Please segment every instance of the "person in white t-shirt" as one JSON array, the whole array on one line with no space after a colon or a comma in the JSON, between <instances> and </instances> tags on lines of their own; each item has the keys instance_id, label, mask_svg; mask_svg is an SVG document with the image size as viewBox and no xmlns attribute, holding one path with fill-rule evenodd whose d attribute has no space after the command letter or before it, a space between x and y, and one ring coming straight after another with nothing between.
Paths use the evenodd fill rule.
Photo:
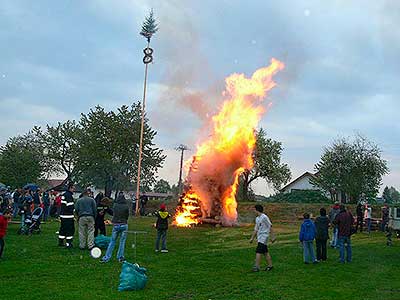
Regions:
<instances>
[{"instance_id":1,"label":"person in white t-shirt","mask_svg":"<svg viewBox=\"0 0 400 300\"><path fill-rule=\"evenodd\" d=\"M367 230L369 235L371 231L371 225L372 211L371 206L368 204L366 204L365 207L364 215L364 219L366 222Z\"/></svg>"},{"instance_id":2,"label":"person in white t-shirt","mask_svg":"<svg viewBox=\"0 0 400 300\"><path fill-rule=\"evenodd\" d=\"M252 270L256 272L260 271L260 265L263 254L266 258L267 266L264 271L269 271L273 268L272 264L272 260L268 250L267 243L270 235L273 236L272 229L272 224L270 220L267 215L263 213L263 206L259 205L255 205L255 209L257 216L255 222L254 232L253 233L250 240L251 244L257 235L257 243L255 265ZM274 242L276 238L272 237L271 241Z\"/></svg>"}]
</instances>

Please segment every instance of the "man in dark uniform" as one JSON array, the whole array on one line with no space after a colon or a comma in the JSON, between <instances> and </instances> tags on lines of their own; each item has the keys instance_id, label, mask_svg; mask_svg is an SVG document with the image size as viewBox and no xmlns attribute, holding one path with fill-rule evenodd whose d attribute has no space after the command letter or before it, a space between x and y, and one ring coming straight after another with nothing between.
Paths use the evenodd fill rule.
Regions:
<instances>
[{"instance_id":1,"label":"man in dark uniform","mask_svg":"<svg viewBox=\"0 0 400 300\"><path fill-rule=\"evenodd\" d=\"M62 195L61 204L61 209L60 216L61 224L59 232L59 246L64 246L64 240L66 240L65 246L68 248L72 248L72 244L74 233L74 204L73 193L75 188L73 183L68 183L68 190Z\"/></svg>"}]
</instances>

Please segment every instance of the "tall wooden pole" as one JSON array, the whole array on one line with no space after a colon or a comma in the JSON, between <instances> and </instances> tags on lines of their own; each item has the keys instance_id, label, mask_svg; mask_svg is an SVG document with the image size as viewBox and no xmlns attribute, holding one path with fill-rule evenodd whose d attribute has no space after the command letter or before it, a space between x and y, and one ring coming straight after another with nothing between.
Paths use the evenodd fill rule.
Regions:
<instances>
[{"instance_id":1,"label":"tall wooden pole","mask_svg":"<svg viewBox=\"0 0 400 300\"><path fill-rule=\"evenodd\" d=\"M148 67L148 63L145 63L145 70L144 85L144 89L142 103L141 125L140 138L139 150L138 169L137 180L136 201L136 215L139 215L139 211L140 191L140 187L141 165L142 158L143 140L144 127L145 109L145 103L146 95L147 81ZM148 41L147 48L146 48L148 51L149 47L149 39Z\"/></svg>"}]
</instances>

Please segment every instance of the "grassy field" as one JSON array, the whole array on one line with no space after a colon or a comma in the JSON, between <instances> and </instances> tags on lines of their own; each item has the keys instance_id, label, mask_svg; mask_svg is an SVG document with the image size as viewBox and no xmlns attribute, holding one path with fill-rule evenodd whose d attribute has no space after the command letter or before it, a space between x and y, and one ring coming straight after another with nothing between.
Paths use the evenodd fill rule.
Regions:
<instances>
[{"instance_id":1,"label":"grassy field","mask_svg":"<svg viewBox=\"0 0 400 300\"><path fill-rule=\"evenodd\" d=\"M134 253L134 236L129 234L126 246L126 257L128 261L138 263L148 269L149 282L144 290L135 292L117 292L121 264L114 259L108 264L102 264L89 256L88 252L75 248L71 250L58 248L56 234L59 224L56 220L42 225L43 234L30 236L17 236L18 224L10 224L6 241L6 248L3 259L0 263L0 299L164 299L280 299L284 300L297 299L363 299L400 300L400 241L396 240L392 247L386 247L384 236L380 233L354 235L353 241L353 263L342 265L338 263L338 251L329 249L327 262L316 265L304 265L302 261L302 251L297 240L299 224L273 223L278 235L278 241L269 247L274 263L274 271L254 273L250 272L253 263L255 245L248 242L253 226L249 224L235 228L217 228L209 227L185 228L170 228L168 235L168 247L170 252L166 254L154 252L155 231L152 227L155 218L149 217L131 219L129 226L131 230L143 230L149 233L137 236L136 259ZM276 212L271 211L272 221L282 215L276 208ZM243 212L243 219L249 220L253 217L248 210ZM112 227L107 227L109 233Z\"/></svg>"}]
</instances>

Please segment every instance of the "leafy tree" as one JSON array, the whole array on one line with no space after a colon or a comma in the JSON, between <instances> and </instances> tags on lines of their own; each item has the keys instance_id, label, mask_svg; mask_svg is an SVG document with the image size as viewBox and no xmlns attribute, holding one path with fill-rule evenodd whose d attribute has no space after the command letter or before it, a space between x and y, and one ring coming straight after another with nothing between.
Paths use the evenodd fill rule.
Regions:
<instances>
[{"instance_id":1,"label":"leafy tree","mask_svg":"<svg viewBox=\"0 0 400 300\"><path fill-rule=\"evenodd\" d=\"M344 139L340 139L333 142L332 146L326 148L320 160L315 166L318 175L312 181L313 184L331 193L332 200L336 200L337 193L343 192L350 196L350 201L356 202L363 193L369 199L375 199L382 180L382 176L388 173L387 162L381 156L381 151L377 146L361 136L357 136L353 142Z\"/></svg>"},{"instance_id":2,"label":"leafy tree","mask_svg":"<svg viewBox=\"0 0 400 300\"><path fill-rule=\"evenodd\" d=\"M66 174L66 178L65 181L71 181L74 174L74 170L78 156L78 138L81 134L81 130L78 124L74 121L69 121L69 120L64 123L59 123L55 126L51 126L47 125L47 130L43 135L43 141L46 151L46 155L51 167L53 173L58 175L62 174Z\"/></svg>"},{"instance_id":3,"label":"leafy tree","mask_svg":"<svg viewBox=\"0 0 400 300\"><path fill-rule=\"evenodd\" d=\"M157 24L153 14L153 10L151 9L148 17L146 17L141 30L140 34L146 38L149 44L152 36L154 34L158 31L158 24Z\"/></svg>"},{"instance_id":4,"label":"leafy tree","mask_svg":"<svg viewBox=\"0 0 400 300\"><path fill-rule=\"evenodd\" d=\"M385 203L392 203L393 201L393 200L391 196L391 192L388 186L386 186L383 192L382 197L383 198Z\"/></svg>"},{"instance_id":5,"label":"leafy tree","mask_svg":"<svg viewBox=\"0 0 400 300\"><path fill-rule=\"evenodd\" d=\"M168 181L167 181L163 179L159 179L161 180L157 181L155 185L153 190L154 192L163 193L170 193L171 191L171 187Z\"/></svg>"},{"instance_id":6,"label":"leafy tree","mask_svg":"<svg viewBox=\"0 0 400 300\"><path fill-rule=\"evenodd\" d=\"M398 191L393 187L391 187L390 190L391 196L393 203L400 203L400 192Z\"/></svg>"},{"instance_id":7,"label":"leafy tree","mask_svg":"<svg viewBox=\"0 0 400 300\"><path fill-rule=\"evenodd\" d=\"M49 165L44 154L44 148L41 142L41 137L42 133L39 127L34 127L31 131L24 135L10 138L5 145L0 147L0 181L14 188L21 187L28 183L36 183L40 179L46 176L49 171Z\"/></svg>"},{"instance_id":8,"label":"leafy tree","mask_svg":"<svg viewBox=\"0 0 400 300\"><path fill-rule=\"evenodd\" d=\"M79 137L78 157L75 168L78 180L84 185L88 185L92 184L99 187L105 187L106 195L110 195L112 190L121 190L130 186L136 181L141 117L141 108L140 103L136 103L130 108L126 106L122 106L116 113L112 111L108 112L98 105L87 114L81 114L80 125L82 133ZM162 150L155 147L153 142L156 132L148 126L148 121L146 118L144 128L142 165L141 172L141 183L143 190L147 190L155 183L157 170L161 167L166 155L162 155Z\"/></svg>"},{"instance_id":9,"label":"leafy tree","mask_svg":"<svg viewBox=\"0 0 400 300\"><path fill-rule=\"evenodd\" d=\"M179 186L177 184L173 184L171 187L171 191L174 196L178 196L180 192Z\"/></svg>"},{"instance_id":10,"label":"leafy tree","mask_svg":"<svg viewBox=\"0 0 400 300\"><path fill-rule=\"evenodd\" d=\"M266 137L266 132L261 128L256 134L256 143L253 155L254 165L251 170L247 170L242 174L238 191L242 191L242 195L237 198L249 199L249 197L252 193L250 187L251 183L255 180L259 178L266 180L268 184L270 184L277 190L291 179L291 173L288 165L281 162L281 155L283 148L281 143Z\"/></svg>"}]
</instances>

